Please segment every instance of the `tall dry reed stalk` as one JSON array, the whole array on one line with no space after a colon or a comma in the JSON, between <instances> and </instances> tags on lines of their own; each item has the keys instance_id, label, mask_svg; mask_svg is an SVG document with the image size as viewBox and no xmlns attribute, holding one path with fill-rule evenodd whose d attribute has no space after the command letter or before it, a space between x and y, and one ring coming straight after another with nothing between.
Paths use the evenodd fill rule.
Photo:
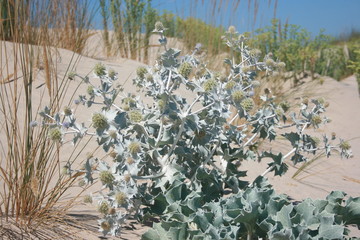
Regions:
<instances>
[{"instance_id":1,"label":"tall dry reed stalk","mask_svg":"<svg viewBox=\"0 0 360 240\"><path fill-rule=\"evenodd\" d=\"M51 114L59 111L65 100L65 94L69 87L70 79L65 76L60 76L57 67L57 60L60 54L52 46L64 47L77 52L81 52L88 36L88 31L87 27L91 20L87 12L89 8L80 8L81 4L86 4L87 1L55 1L39 0L29 1L15 0L5 1L1 0L0 5L1 20L0 25L0 38L7 41L0 41L0 189L0 213L1 221L13 219L23 227L34 227L46 221L62 218L77 196L66 200L63 198L69 189L74 186L77 176L69 176L63 173L61 167L60 143L49 139L49 129L46 122L39 124L44 126L34 127L42 102L49 101ZM35 81L42 72L45 77L44 91L36 90ZM77 61L74 54L67 71L72 68ZM71 153L72 159L68 160L73 162L76 155Z\"/></svg>"}]
</instances>

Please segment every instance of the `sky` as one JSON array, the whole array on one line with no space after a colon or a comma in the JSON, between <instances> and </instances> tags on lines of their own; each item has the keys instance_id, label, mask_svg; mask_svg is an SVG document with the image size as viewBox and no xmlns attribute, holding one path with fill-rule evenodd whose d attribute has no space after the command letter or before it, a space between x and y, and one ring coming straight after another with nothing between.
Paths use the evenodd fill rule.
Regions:
<instances>
[{"instance_id":1,"label":"sky","mask_svg":"<svg viewBox=\"0 0 360 240\"><path fill-rule=\"evenodd\" d=\"M321 29L325 29L325 33L336 37L346 35L354 29L360 31L360 0L262 0L240 0L240 3L236 6L237 0L152 0L152 6L161 13L165 10L170 11L184 18L193 16L215 25L221 25L226 28L231 25L235 26L239 32L252 31L258 28L270 25L271 19L275 17L279 19L282 24L286 23L298 25L315 35L319 33ZM255 3L258 3L257 14L254 13L255 7ZM215 10L213 2L217 2ZM101 21L101 17L96 18Z\"/></svg>"}]
</instances>

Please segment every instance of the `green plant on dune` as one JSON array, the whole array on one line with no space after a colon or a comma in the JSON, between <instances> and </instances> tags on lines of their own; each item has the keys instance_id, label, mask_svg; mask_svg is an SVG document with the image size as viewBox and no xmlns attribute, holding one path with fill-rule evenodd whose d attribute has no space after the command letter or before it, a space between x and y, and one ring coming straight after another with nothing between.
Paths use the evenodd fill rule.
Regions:
<instances>
[{"instance_id":1,"label":"green plant on dune","mask_svg":"<svg viewBox=\"0 0 360 240\"><path fill-rule=\"evenodd\" d=\"M70 167L70 174L83 173L85 183L92 184L97 178L103 185L98 195L86 196L86 201L97 203L102 216L99 221L100 231L104 234L119 235L125 221L132 215L143 221L156 215L161 221L141 237L145 239L250 239L257 238L280 239L317 239L342 238L350 233L347 226L351 224L360 225L360 198L346 198L343 192L332 192L325 201L308 199L296 204L284 195L276 194L265 177L270 173L281 176L288 170L288 162L295 164L307 161L308 156L324 149L328 157L334 151L339 151L342 157L351 157L351 147L344 141L334 145L333 140L325 135L319 142L309 135L308 128L318 128L328 121L323 115L325 111L324 101L317 99L303 102L298 112L286 112L287 104L276 104L270 94L261 95L262 102L256 105L253 99L255 89L260 83L255 80L256 72L263 71L269 74L284 64L275 60L268 53L263 59L249 47L246 36L237 33L235 27L230 27L222 39L233 55L223 60L230 70L227 76L219 76L196 58L201 46L197 45L190 55L180 56L180 50L167 48L166 29L161 22L156 22L154 32L159 34L159 41L164 50L154 67L142 67L138 69L134 84L142 89L152 102L145 104L139 96L130 98L115 86L116 76L111 76L105 66L98 64L102 74L95 74L95 79L83 79L94 87L91 94L80 95L77 103L90 107L95 104L102 104L102 110L92 115L92 127L96 131L97 142L112 159L87 158L83 169L77 170ZM260 140L277 141L277 130L290 129L281 135L289 142L291 150L285 153L268 151L258 152L254 147ZM246 172L241 169L242 161L261 161L265 159L270 160L264 172L251 182L243 181ZM62 134L74 133L74 140L86 136L90 128L73 120L69 122L70 131L63 129ZM56 126L63 123L54 117ZM44 121L52 121L48 116L44 116ZM178 91L187 91L183 96ZM242 120L242 124L237 124L237 119Z\"/></svg>"}]
</instances>

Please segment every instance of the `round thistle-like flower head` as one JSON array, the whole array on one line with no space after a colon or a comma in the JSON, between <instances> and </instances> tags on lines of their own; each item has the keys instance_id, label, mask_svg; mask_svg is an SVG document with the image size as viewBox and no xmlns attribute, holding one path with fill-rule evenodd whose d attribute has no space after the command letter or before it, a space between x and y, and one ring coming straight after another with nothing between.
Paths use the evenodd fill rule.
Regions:
<instances>
[{"instance_id":1,"label":"round thistle-like flower head","mask_svg":"<svg viewBox=\"0 0 360 240\"><path fill-rule=\"evenodd\" d=\"M109 156L113 158L114 160L117 156L117 153L114 151L113 151L109 153Z\"/></svg>"},{"instance_id":2,"label":"round thistle-like flower head","mask_svg":"<svg viewBox=\"0 0 360 240\"><path fill-rule=\"evenodd\" d=\"M311 119L311 123L314 125L320 125L318 124L322 123L322 118L318 115L313 115Z\"/></svg>"},{"instance_id":3,"label":"round thistle-like flower head","mask_svg":"<svg viewBox=\"0 0 360 240\"><path fill-rule=\"evenodd\" d=\"M137 123L142 121L143 117L140 111L137 111L133 110L135 111L130 111L128 114L130 121Z\"/></svg>"},{"instance_id":4,"label":"round thistle-like flower head","mask_svg":"<svg viewBox=\"0 0 360 240\"><path fill-rule=\"evenodd\" d=\"M314 142L316 148L320 143L322 141L317 137L313 136L312 138L311 136L311 140Z\"/></svg>"},{"instance_id":5,"label":"round thistle-like flower head","mask_svg":"<svg viewBox=\"0 0 360 240\"><path fill-rule=\"evenodd\" d=\"M137 75L140 79L144 79L146 74L148 73L147 69L144 67L139 67L137 70Z\"/></svg>"},{"instance_id":6,"label":"round thistle-like flower head","mask_svg":"<svg viewBox=\"0 0 360 240\"><path fill-rule=\"evenodd\" d=\"M279 117L283 116L284 115L284 111L281 107L277 107L275 110L275 114Z\"/></svg>"},{"instance_id":7,"label":"round thistle-like flower head","mask_svg":"<svg viewBox=\"0 0 360 240\"><path fill-rule=\"evenodd\" d=\"M260 57L261 53L261 50L257 49L251 49L249 53L251 57L256 58Z\"/></svg>"},{"instance_id":8,"label":"round thistle-like flower head","mask_svg":"<svg viewBox=\"0 0 360 240\"><path fill-rule=\"evenodd\" d=\"M61 130L57 127L56 128L52 128L49 133L49 138L54 141L59 142L62 140L62 134Z\"/></svg>"},{"instance_id":9,"label":"round thistle-like flower head","mask_svg":"<svg viewBox=\"0 0 360 240\"><path fill-rule=\"evenodd\" d=\"M254 80L253 82L252 80L252 86L255 88L259 87L261 85L259 81Z\"/></svg>"},{"instance_id":10,"label":"round thistle-like flower head","mask_svg":"<svg viewBox=\"0 0 360 240\"><path fill-rule=\"evenodd\" d=\"M106 213L107 215L110 209L109 205L106 201L102 201L100 205L98 207L98 211L101 213L106 215Z\"/></svg>"},{"instance_id":11,"label":"round thistle-like flower head","mask_svg":"<svg viewBox=\"0 0 360 240\"><path fill-rule=\"evenodd\" d=\"M90 203L90 205L93 201L91 196L90 195L86 195L85 197L84 195L83 202L86 203Z\"/></svg>"},{"instance_id":12,"label":"round thistle-like flower head","mask_svg":"<svg viewBox=\"0 0 360 240\"><path fill-rule=\"evenodd\" d=\"M140 152L141 151L141 147L139 142L132 142L128 145L128 149L131 154L136 154Z\"/></svg>"},{"instance_id":13,"label":"round thistle-like flower head","mask_svg":"<svg viewBox=\"0 0 360 240\"><path fill-rule=\"evenodd\" d=\"M104 231L110 231L111 227L111 224L107 221L103 221L103 223L102 221L100 225L101 227Z\"/></svg>"},{"instance_id":14,"label":"round thistle-like flower head","mask_svg":"<svg viewBox=\"0 0 360 240\"><path fill-rule=\"evenodd\" d=\"M110 69L108 73L108 75L111 79L115 79L116 73L113 69Z\"/></svg>"},{"instance_id":15,"label":"round thistle-like flower head","mask_svg":"<svg viewBox=\"0 0 360 240\"><path fill-rule=\"evenodd\" d=\"M158 20L155 24L155 30L153 31L160 32L161 32L165 30L163 23L159 21Z\"/></svg>"},{"instance_id":16,"label":"round thistle-like flower head","mask_svg":"<svg viewBox=\"0 0 360 240\"><path fill-rule=\"evenodd\" d=\"M243 100L243 102L242 100L240 104L243 109L247 112L253 109L255 105L255 104L252 98L247 98Z\"/></svg>"},{"instance_id":17,"label":"round thistle-like flower head","mask_svg":"<svg viewBox=\"0 0 360 240\"><path fill-rule=\"evenodd\" d=\"M290 104L289 103L285 101L286 102L282 102L278 105L285 111L283 112L287 112L290 108Z\"/></svg>"},{"instance_id":18,"label":"round thistle-like flower head","mask_svg":"<svg viewBox=\"0 0 360 240\"><path fill-rule=\"evenodd\" d=\"M270 58L268 58L267 60L266 58L265 64L270 67L275 67L276 64L274 60Z\"/></svg>"},{"instance_id":19,"label":"round thistle-like flower head","mask_svg":"<svg viewBox=\"0 0 360 240\"><path fill-rule=\"evenodd\" d=\"M228 31L229 33L234 34L236 33L236 29L235 26L231 26L233 25L229 26Z\"/></svg>"},{"instance_id":20,"label":"round thistle-like flower head","mask_svg":"<svg viewBox=\"0 0 360 240\"><path fill-rule=\"evenodd\" d=\"M160 99L158 102L158 106L161 111L163 111L165 109L166 103L164 100Z\"/></svg>"},{"instance_id":21,"label":"round thistle-like flower head","mask_svg":"<svg viewBox=\"0 0 360 240\"><path fill-rule=\"evenodd\" d=\"M106 116L102 115L104 114L99 113L95 113L92 118L92 123L94 128L99 129L105 129L109 127L109 126Z\"/></svg>"},{"instance_id":22,"label":"round thistle-like flower head","mask_svg":"<svg viewBox=\"0 0 360 240\"><path fill-rule=\"evenodd\" d=\"M135 162L133 158L132 157L128 157L126 160L126 162L127 164L131 165Z\"/></svg>"},{"instance_id":23,"label":"round thistle-like flower head","mask_svg":"<svg viewBox=\"0 0 360 240\"><path fill-rule=\"evenodd\" d=\"M93 94L94 96L94 87L90 85L87 87L87 93L92 96Z\"/></svg>"},{"instance_id":24,"label":"round thistle-like flower head","mask_svg":"<svg viewBox=\"0 0 360 240\"><path fill-rule=\"evenodd\" d=\"M115 208L111 208L109 212L110 215L112 215L116 214L116 209Z\"/></svg>"},{"instance_id":25,"label":"round thistle-like flower head","mask_svg":"<svg viewBox=\"0 0 360 240\"><path fill-rule=\"evenodd\" d=\"M115 178L114 177L110 171L101 171L99 175L99 177L101 181L104 184L108 184L106 185L112 184Z\"/></svg>"},{"instance_id":26,"label":"round thistle-like flower head","mask_svg":"<svg viewBox=\"0 0 360 240\"><path fill-rule=\"evenodd\" d=\"M153 76L152 74L148 73L147 73L145 77L146 81L151 82L153 82L154 81Z\"/></svg>"},{"instance_id":27,"label":"round thistle-like flower head","mask_svg":"<svg viewBox=\"0 0 360 240\"><path fill-rule=\"evenodd\" d=\"M85 186L86 184L85 180L81 179L78 183L78 186L81 187Z\"/></svg>"},{"instance_id":28,"label":"round thistle-like flower head","mask_svg":"<svg viewBox=\"0 0 360 240\"><path fill-rule=\"evenodd\" d=\"M217 81L213 78L210 79L205 82L204 81L203 87L206 92L209 92L215 89L217 85Z\"/></svg>"},{"instance_id":29,"label":"round thistle-like flower head","mask_svg":"<svg viewBox=\"0 0 360 240\"><path fill-rule=\"evenodd\" d=\"M340 145L339 146L341 149L347 151L345 150L350 150L351 146L349 143L350 142L345 141L341 141Z\"/></svg>"},{"instance_id":30,"label":"round thistle-like flower head","mask_svg":"<svg viewBox=\"0 0 360 240\"><path fill-rule=\"evenodd\" d=\"M234 91L232 94L232 98L235 103L240 103L243 98L245 97L245 93L241 90L236 90L238 91Z\"/></svg>"},{"instance_id":31,"label":"round thistle-like flower head","mask_svg":"<svg viewBox=\"0 0 360 240\"><path fill-rule=\"evenodd\" d=\"M234 81L230 81L226 83L225 88L226 90L230 90L234 88L236 84L236 82Z\"/></svg>"},{"instance_id":32,"label":"round thistle-like flower head","mask_svg":"<svg viewBox=\"0 0 360 240\"><path fill-rule=\"evenodd\" d=\"M127 197L125 193L123 192L119 192L115 195L115 199L117 203L117 204L122 205L126 204L127 200Z\"/></svg>"},{"instance_id":33,"label":"round thistle-like flower head","mask_svg":"<svg viewBox=\"0 0 360 240\"><path fill-rule=\"evenodd\" d=\"M65 116L69 116L72 115L72 111L70 107L66 106L65 106L63 111L64 111Z\"/></svg>"},{"instance_id":34,"label":"round thistle-like flower head","mask_svg":"<svg viewBox=\"0 0 360 240\"><path fill-rule=\"evenodd\" d=\"M182 76L187 79L191 73L192 69L192 65L190 63L186 62L185 62L181 64L179 68L179 72L181 76L182 74Z\"/></svg>"},{"instance_id":35,"label":"round thistle-like flower head","mask_svg":"<svg viewBox=\"0 0 360 240\"><path fill-rule=\"evenodd\" d=\"M104 76L106 74L105 71L106 70L105 66L101 63L97 63L94 68L94 74L99 77Z\"/></svg>"},{"instance_id":36,"label":"round thistle-like flower head","mask_svg":"<svg viewBox=\"0 0 360 240\"><path fill-rule=\"evenodd\" d=\"M276 67L280 69L284 69L286 66L287 65L283 62L278 62L276 65Z\"/></svg>"},{"instance_id":37,"label":"round thistle-like flower head","mask_svg":"<svg viewBox=\"0 0 360 240\"><path fill-rule=\"evenodd\" d=\"M124 176L124 180L127 184L131 179L131 175L129 174L125 174Z\"/></svg>"}]
</instances>

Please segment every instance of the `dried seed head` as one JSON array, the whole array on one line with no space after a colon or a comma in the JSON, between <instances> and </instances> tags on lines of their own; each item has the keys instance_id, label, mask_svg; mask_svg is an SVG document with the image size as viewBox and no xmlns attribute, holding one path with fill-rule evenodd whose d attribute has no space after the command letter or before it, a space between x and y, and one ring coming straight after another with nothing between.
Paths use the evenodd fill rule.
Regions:
<instances>
[{"instance_id":1,"label":"dried seed head","mask_svg":"<svg viewBox=\"0 0 360 240\"><path fill-rule=\"evenodd\" d=\"M49 133L49 135L50 139L54 141L59 142L62 140L62 134L61 130L57 127L56 128L52 128Z\"/></svg>"},{"instance_id":2,"label":"dried seed head","mask_svg":"<svg viewBox=\"0 0 360 240\"><path fill-rule=\"evenodd\" d=\"M136 154L140 152L141 151L141 147L139 142L131 142L128 147L129 152L132 154Z\"/></svg>"},{"instance_id":3,"label":"dried seed head","mask_svg":"<svg viewBox=\"0 0 360 240\"><path fill-rule=\"evenodd\" d=\"M178 70L180 75L181 75L186 79L190 76L192 69L192 65L190 63L186 62L185 62L181 64Z\"/></svg>"},{"instance_id":4,"label":"dried seed head","mask_svg":"<svg viewBox=\"0 0 360 240\"><path fill-rule=\"evenodd\" d=\"M309 101L309 99L308 98L304 98L302 101L303 104L308 105Z\"/></svg>"},{"instance_id":5,"label":"dried seed head","mask_svg":"<svg viewBox=\"0 0 360 240\"><path fill-rule=\"evenodd\" d=\"M112 184L115 178L114 177L110 171L101 171L99 175L99 177L102 183L105 184Z\"/></svg>"},{"instance_id":6,"label":"dried seed head","mask_svg":"<svg viewBox=\"0 0 360 240\"><path fill-rule=\"evenodd\" d=\"M131 175L129 174L125 174L124 177L124 181L128 183L131 179Z\"/></svg>"},{"instance_id":7,"label":"dried seed head","mask_svg":"<svg viewBox=\"0 0 360 240\"><path fill-rule=\"evenodd\" d=\"M106 70L105 66L101 63L97 63L94 68L94 71L95 75L96 75L100 77L105 75L105 70Z\"/></svg>"},{"instance_id":8,"label":"dried seed head","mask_svg":"<svg viewBox=\"0 0 360 240\"><path fill-rule=\"evenodd\" d=\"M130 165L134 163L135 162L133 158L132 157L128 157L126 160L126 163Z\"/></svg>"},{"instance_id":9,"label":"dried seed head","mask_svg":"<svg viewBox=\"0 0 360 240\"><path fill-rule=\"evenodd\" d=\"M209 92L215 89L217 85L217 81L213 78L210 79L205 82L204 81L203 87L206 92Z\"/></svg>"},{"instance_id":10,"label":"dried seed head","mask_svg":"<svg viewBox=\"0 0 360 240\"><path fill-rule=\"evenodd\" d=\"M243 100L240 104L243 109L247 112L253 109L255 104L252 98L247 98Z\"/></svg>"},{"instance_id":11,"label":"dried seed head","mask_svg":"<svg viewBox=\"0 0 360 240\"><path fill-rule=\"evenodd\" d=\"M106 231L110 231L111 227L111 224L107 221L102 221L100 225L102 229Z\"/></svg>"},{"instance_id":12,"label":"dried seed head","mask_svg":"<svg viewBox=\"0 0 360 240\"><path fill-rule=\"evenodd\" d=\"M69 116L72 115L72 111L70 107L66 106L65 106L63 111L64 111L65 116Z\"/></svg>"},{"instance_id":13,"label":"dried seed head","mask_svg":"<svg viewBox=\"0 0 360 240\"><path fill-rule=\"evenodd\" d=\"M331 138L332 140L336 139L336 133L334 132L331 133Z\"/></svg>"},{"instance_id":14,"label":"dried seed head","mask_svg":"<svg viewBox=\"0 0 360 240\"><path fill-rule=\"evenodd\" d=\"M142 121L143 117L141 113L142 112L137 111L133 110L135 111L130 111L128 114L130 121L137 123Z\"/></svg>"},{"instance_id":15,"label":"dried seed head","mask_svg":"<svg viewBox=\"0 0 360 240\"><path fill-rule=\"evenodd\" d=\"M83 202L86 203L92 203L93 201L91 196L90 195L86 195L85 197L84 195Z\"/></svg>"},{"instance_id":16,"label":"dried seed head","mask_svg":"<svg viewBox=\"0 0 360 240\"><path fill-rule=\"evenodd\" d=\"M227 82L227 77L225 75L221 75L219 79L220 81L220 82L224 83Z\"/></svg>"},{"instance_id":17,"label":"dried seed head","mask_svg":"<svg viewBox=\"0 0 360 240\"><path fill-rule=\"evenodd\" d=\"M115 159L117 157L117 153L114 151L113 151L109 153L109 156Z\"/></svg>"},{"instance_id":18,"label":"dried seed head","mask_svg":"<svg viewBox=\"0 0 360 240\"><path fill-rule=\"evenodd\" d=\"M95 113L92 118L93 127L97 129L105 129L109 127L109 125L107 121L107 119L103 114L99 113Z\"/></svg>"},{"instance_id":19,"label":"dried seed head","mask_svg":"<svg viewBox=\"0 0 360 240\"><path fill-rule=\"evenodd\" d=\"M113 215L116 214L116 209L115 208L111 208L109 212L109 214Z\"/></svg>"},{"instance_id":20,"label":"dried seed head","mask_svg":"<svg viewBox=\"0 0 360 240\"><path fill-rule=\"evenodd\" d=\"M98 211L101 213L105 215L109 213L110 208L109 205L106 201L102 201L100 205L98 207Z\"/></svg>"},{"instance_id":21,"label":"dried seed head","mask_svg":"<svg viewBox=\"0 0 360 240\"><path fill-rule=\"evenodd\" d=\"M144 79L146 75L148 72L146 68L144 67L139 67L137 70L137 75L140 79Z\"/></svg>"},{"instance_id":22,"label":"dried seed head","mask_svg":"<svg viewBox=\"0 0 360 240\"><path fill-rule=\"evenodd\" d=\"M241 90L236 90L238 91L234 91L232 94L232 98L235 103L240 103L243 98L245 97L245 93Z\"/></svg>"},{"instance_id":23,"label":"dried seed head","mask_svg":"<svg viewBox=\"0 0 360 240\"><path fill-rule=\"evenodd\" d=\"M127 198L126 194L122 192L118 192L115 196L115 201L116 199L117 204L122 205L126 204L127 200Z\"/></svg>"}]
</instances>

